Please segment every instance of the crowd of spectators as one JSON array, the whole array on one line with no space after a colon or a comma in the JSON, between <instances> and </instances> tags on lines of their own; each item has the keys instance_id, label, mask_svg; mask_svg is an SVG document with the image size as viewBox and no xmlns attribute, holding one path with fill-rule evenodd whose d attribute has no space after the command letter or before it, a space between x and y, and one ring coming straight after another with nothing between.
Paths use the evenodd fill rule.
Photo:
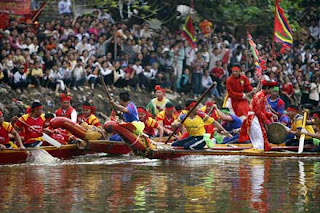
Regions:
<instances>
[{"instance_id":1,"label":"crowd of spectators","mask_svg":"<svg viewBox=\"0 0 320 213\"><path fill-rule=\"evenodd\" d=\"M258 80L254 72L255 66L253 58L249 51L245 37L234 37L231 33L215 28L209 37L205 37L198 31L196 48L191 48L188 42L183 39L179 31L171 31L164 26L155 31L148 23L128 25L124 22L116 22L112 14L97 9L91 15L84 15L73 19L69 13L62 15L60 20L55 20L41 24L35 29L22 24L15 19L10 19L10 26L6 29L0 31L0 82L2 87L9 88L21 92L28 87L45 87L52 88L58 95L61 91L70 90L82 90L86 87L93 90L99 82L99 75L102 75L109 90L120 88L130 91L145 91L152 92L155 85L161 85L168 92L197 97L215 81L216 86L211 94L218 99L222 99L225 93L225 82L229 75L229 68L231 64L237 63L241 65L243 73L249 78L252 85L256 85ZM263 73L265 79L279 82L281 98L288 104L301 104L309 102L317 106L319 102L320 84L319 58L320 54L320 23L316 16L307 27L310 35L305 39L295 40L293 47L282 52L276 50L276 55L271 60L272 40L263 37L254 39L261 57L266 59L266 69Z\"/></svg>"}]
</instances>

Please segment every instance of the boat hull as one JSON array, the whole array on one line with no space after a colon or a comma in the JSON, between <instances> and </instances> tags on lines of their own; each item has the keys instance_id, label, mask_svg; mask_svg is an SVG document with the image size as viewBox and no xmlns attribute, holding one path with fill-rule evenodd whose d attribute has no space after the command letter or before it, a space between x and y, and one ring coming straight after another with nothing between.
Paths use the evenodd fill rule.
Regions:
<instances>
[{"instance_id":1,"label":"boat hull","mask_svg":"<svg viewBox=\"0 0 320 213\"><path fill-rule=\"evenodd\" d=\"M166 149L156 150L148 150L145 155L147 158L154 159L169 160L187 156L222 156L231 155L244 156L267 157L320 157L320 152L307 152L315 146L306 146L304 150L307 151L300 154L299 155L297 151L299 146L273 146L270 151L261 153L255 152L246 152L246 148L247 149L251 148L249 146L229 147L225 146L216 147L216 148L201 150L185 150L179 147L177 148Z\"/></svg>"},{"instance_id":2,"label":"boat hull","mask_svg":"<svg viewBox=\"0 0 320 213\"><path fill-rule=\"evenodd\" d=\"M60 159L69 159L75 156L97 153L105 153L115 155L120 155L127 154L131 152L131 150L128 145L123 142L101 141L90 141L87 149L83 150L78 149L77 145L73 144L60 146L62 147L58 148L51 146L44 146L39 148L47 151L51 155ZM0 164L12 164L25 163L27 159L30 150L19 150L15 149L13 150L4 150L0 151Z\"/></svg>"}]
</instances>

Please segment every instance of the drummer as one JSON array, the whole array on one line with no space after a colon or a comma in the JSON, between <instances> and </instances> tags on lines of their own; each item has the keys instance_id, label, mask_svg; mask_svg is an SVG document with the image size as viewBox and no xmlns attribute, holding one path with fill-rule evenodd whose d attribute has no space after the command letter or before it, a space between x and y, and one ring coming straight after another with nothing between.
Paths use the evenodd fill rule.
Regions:
<instances>
[{"instance_id":1,"label":"drummer","mask_svg":"<svg viewBox=\"0 0 320 213\"><path fill-rule=\"evenodd\" d=\"M290 119L291 123L291 128L286 127L287 132L296 136L292 139L288 139L286 142L286 145L289 146L298 146L299 144L299 140L301 133L308 133L305 139L305 144L311 144L313 143L312 136L310 136L310 135L315 133L313 128L311 125L307 125L306 124L305 129L302 130L303 126L302 124L303 122L303 116L299 114L299 111L298 106L294 105L292 105L287 108L287 113Z\"/></svg>"},{"instance_id":2,"label":"drummer","mask_svg":"<svg viewBox=\"0 0 320 213\"><path fill-rule=\"evenodd\" d=\"M12 125L8 122L5 122L4 119L3 113L0 109L0 150L15 148L12 146L17 146L11 142L10 141L9 133L13 135L19 144L20 149L25 149L25 148L19 135L15 130Z\"/></svg>"}]
</instances>

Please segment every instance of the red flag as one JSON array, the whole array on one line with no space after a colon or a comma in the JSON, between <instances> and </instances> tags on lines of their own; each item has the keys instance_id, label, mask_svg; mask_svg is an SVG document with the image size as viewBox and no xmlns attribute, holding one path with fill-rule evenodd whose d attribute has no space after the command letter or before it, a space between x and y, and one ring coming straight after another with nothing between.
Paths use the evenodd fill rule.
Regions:
<instances>
[{"instance_id":1,"label":"red flag","mask_svg":"<svg viewBox=\"0 0 320 213\"><path fill-rule=\"evenodd\" d=\"M188 42L192 48L195 48L195 44L196 40L195 36L195 32L193 27L191 15L189 14L186 19L185 23L183 27L182 35Z\"/></svg>"}]
</instances>

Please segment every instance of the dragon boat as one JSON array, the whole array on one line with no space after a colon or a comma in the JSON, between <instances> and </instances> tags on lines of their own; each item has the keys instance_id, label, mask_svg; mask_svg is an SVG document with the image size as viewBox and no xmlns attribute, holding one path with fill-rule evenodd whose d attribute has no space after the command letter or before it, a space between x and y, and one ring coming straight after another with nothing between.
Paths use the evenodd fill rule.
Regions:
<instances>
[{"instance_id":1,"label":"dragon boat","mask_svg":"<svg viewBox=\"0 0 320 213\"><path fill-rule=\"evenodd\" d=\"M287 146L280 144L271 144L271 150L266 152L256 153L258 152L247 152L246 149L252 148L252 144L216 144L213 148L209 148L202 150L186 150L181 147L173 147L168 144L161 143L153 141L149 138L145 137L141 134L137 133L135 125L129 123L121 124L113 121L109 121L104 124L105 130L110 133L115 133L119 134L125 143L132 149L135 154L152 159L160 159L164 160L173 159L185 156L217 156L226 155L249 156L274 157L320 157L320 152L309 152L316 147L312 145L304 145L304 152L298 155L298 146Z\"/></svg>"}]
</instances>

